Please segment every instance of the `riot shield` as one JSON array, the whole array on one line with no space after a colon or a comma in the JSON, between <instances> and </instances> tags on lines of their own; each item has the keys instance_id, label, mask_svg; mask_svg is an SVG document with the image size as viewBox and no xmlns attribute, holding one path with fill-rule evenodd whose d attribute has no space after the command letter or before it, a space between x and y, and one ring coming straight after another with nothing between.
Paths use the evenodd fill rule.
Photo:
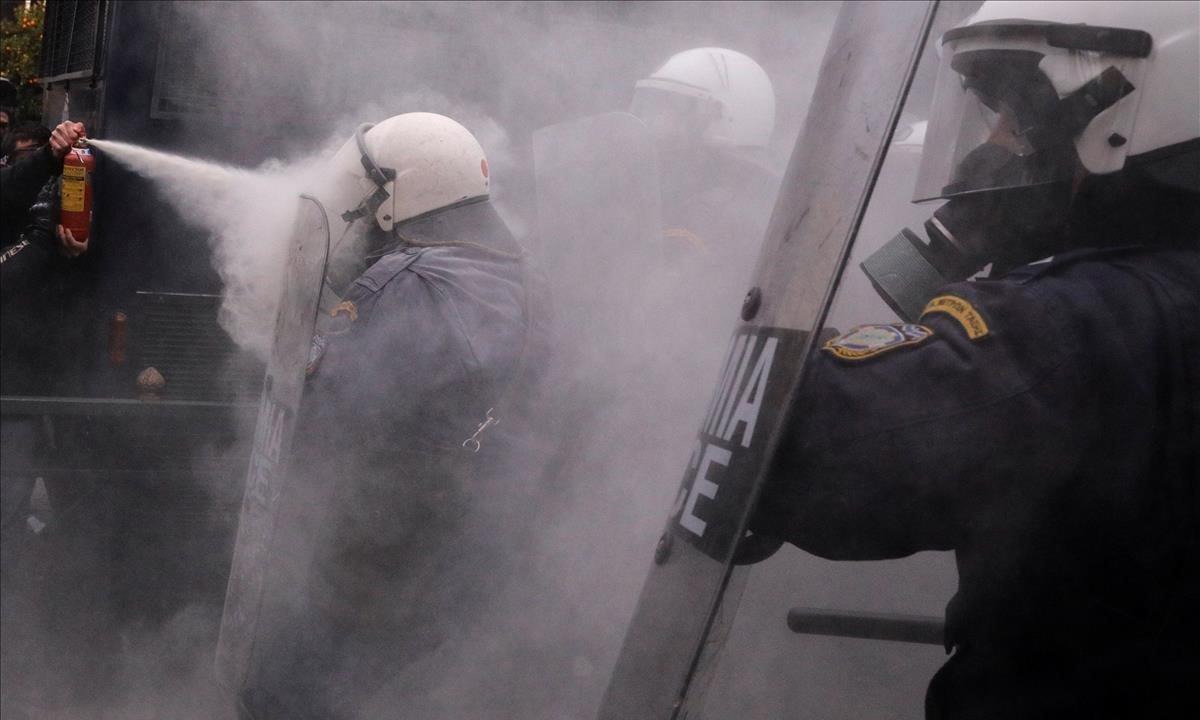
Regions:
<instances>
[{"instance_id":1,"label":"riot shield","mask_svg":"<svg viewBox=\"0 0 1200 720\"><path fill-rule=\"evenodd\" d=\"M773 544L744 540L749 517L781 439L781 431L797 393L805 363L815 344L814 329L822 327L854 236L858 230L934 18L936 3L849 3L844 5L830 40L804 130L793 153L760 255L755 279L742 307L742 319L727 349L725 365L707 411L615 667L599 715L602 720L696 717L748 572L738 563L766 556Z\"/></svg>"},{"instance_id":2,"label":"riot shield","mask_svg":"<svg viewBox=\"0 0 1200 720\"><path fill-rule=\"evenodd\" d=\"M313 197L301 196L290 246L277 315L273 346L267 366L244 493L215 660L217 679L231 693L243 687L255 651L281 493L288 479L288 461L296 418L304 386L305 371L329 254L329 226L323 207Z\"/></svg>"},{"instance_id":3,"label":"riot shield","mask_svg":"<svg viewBox=\"0 0 1200 720\"><path fill-rule=\"evenodd\" d=\"M533 136L538 218L538 237L543 263L555 303L558 347L571 349L574 362L603 366L626 361L630 347L644 334L629 325L631 311L647 284L646 278L656 266L661 227L659 183L654 146L643 122L628 113L612 112L578 119L539 129Z\"/></svg>"}]
</instances>

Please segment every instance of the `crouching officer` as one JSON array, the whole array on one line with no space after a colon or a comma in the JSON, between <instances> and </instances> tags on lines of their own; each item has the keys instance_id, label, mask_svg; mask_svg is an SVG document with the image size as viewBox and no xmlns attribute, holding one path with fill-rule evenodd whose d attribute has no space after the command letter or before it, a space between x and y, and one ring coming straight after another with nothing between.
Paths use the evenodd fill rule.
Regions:
<instances>
[{"instance_id":1,"label":"crouching officer","mask_svg":"<svg viewBox=\"0 0 1200 720\"><path fill-rule=\"evenodd\" d=\"M918 198L948 198L931 221L924 261L951 281L992 265L988 278L943 285L910 322L860 326L824 344L815 355L791 427L752 526L826 558L852 560L899 558L922 550L955 550L960 589L947 608L946 646L954 654L932 680L925 705L928 718L1112 718L1196 716L1200 701L1188 679L1200 676L1200 557L1200 209L1200 5L1193 3L1037 3L991 3L942 38L940 73L918 183Z\"/></svg>"},{"instance_id":2,"label":"crouching officer","mask_svg":"<svg viewBox=\"0 0 1200 720\"><path fill-rule=\"evenodd\" d=\"M548 352L540 285L522 250L489 201L490 172L483 150L471 133L449 117L412 112L362 127L332 161L331 181L320 197L332 225L334 251L329 273L338 297L327 301L309 359L308 381L297 427L291 497L283 506L285 545L310 548L300 582L304 594L291 626L278 628L266 677L243 701L255 718L358 718L368 700L408 664L431 653L453 632L465 628L504 578L521 528L529 526L537 467L526 420Z\"/></svg>"}]
</instances>

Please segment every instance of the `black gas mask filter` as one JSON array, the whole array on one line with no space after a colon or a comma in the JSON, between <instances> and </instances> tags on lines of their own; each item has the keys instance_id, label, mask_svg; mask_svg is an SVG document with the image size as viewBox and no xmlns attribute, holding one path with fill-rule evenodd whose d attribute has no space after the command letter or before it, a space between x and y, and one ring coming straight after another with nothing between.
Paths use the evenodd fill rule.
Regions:
<instances>
[{"instance_id":1,"label":"black gas mask filter","mask_svg":"<svg viewBox=\"0 0 1200 720\"><path fill-rule=\"evenodd\" d=\"M875 290L897 315L908 322L915 322L919 317L927 301L936 295L938 289L949 283L965 279L977 270L976 264L962 248L951 227L959 226L958 222L946 222L956 213L952 203L947 203L924 223L927 240L906 227L860 264Z\"/></svg>"},{"instance_id":2,"label":"black gas mask filter","mask_svg":"<svg viewBox=\"0 0 1200 720\"><path fill-rule=\"evenodd\" d=\"M1021 264L1054 254L1061 249L1072 193L1070 181L1060 181L1032 187L1011 188L950 198L923 223L924 236L906 227L859 265L878 294L899 317L910 323L918 320L926 304L945 285L966 280L991 264L993 272L1002 272Z\"/></svg>"},{"instance_id":3,"label":"black gas mask filter","mask_svg":"<svg viewBox=\"0 0 1200 720\"><path fill-rule=\"evenodd\" d=\"M1081 168L1073 141L1095 116L1133 91L1133 85L1112 66L1078 89L1061 99L1037 68L1038 54L1024 51L978 51L962 53L954 59L954 69L963 79L963 85L988 106L1006 110L1012 129L1007 142L984 142L963 157L937 196L948 199L924 224L925 238L906 227L860 264L878 294L900 318L913 323L918 320L927 302L946 284L966 280L991 263L994 273L1065 250L1067 221L1074 192L1074 178ZM998 76L993 73L996 66L1007 66L1011 72Z\"/></svg>"}]
</instances>

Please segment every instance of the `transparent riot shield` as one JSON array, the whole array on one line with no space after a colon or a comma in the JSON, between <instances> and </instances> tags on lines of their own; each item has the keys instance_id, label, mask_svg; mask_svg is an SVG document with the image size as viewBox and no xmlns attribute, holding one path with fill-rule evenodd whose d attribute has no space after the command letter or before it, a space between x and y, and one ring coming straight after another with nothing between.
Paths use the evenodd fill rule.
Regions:
<instances>
[{"instance_id":1,"label":"transparent riot shield","mask_svg":"<svg viewBox=\"0 0 1200 720\"><path fill-rule=\"evenodd\" d=\"M749 516L780 440L780 429L796 395L803 369L828 312L836 285L873 190L918 61L933 26L936 3L855 3L845 5L833 31L805 127L792 156L761 252L755 278L742 306L742 320L729 343L724 368L701 424L700 431L609 684L599 715L602 720L697 717L748 576L741 563L762 559L778 545L745 535Z\"/></svg>"},{"instance_id":2,"label":"transparent riot shield","mask_svg":"<svg viewBox=\"0 0 1200 720\"><path fill-rule=\"evenodd\" d=\"M288 461L296 418L304 386L305 371L329 254L329 225L324 209L313 197L301 196L291 241L276 322L274 341L266 372L243 499L215 660L218 680L227 691L236 692L243 686L255 655L259 631L259 620L267 583L280 496L287 481Z\"/></svg>"}]
</instances>

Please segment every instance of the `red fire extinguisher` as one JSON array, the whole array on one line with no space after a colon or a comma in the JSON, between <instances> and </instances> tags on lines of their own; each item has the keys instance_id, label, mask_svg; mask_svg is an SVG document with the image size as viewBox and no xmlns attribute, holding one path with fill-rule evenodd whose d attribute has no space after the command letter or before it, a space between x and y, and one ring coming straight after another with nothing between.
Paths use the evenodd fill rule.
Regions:
<instances>
[{"instance_id":1,"label":"red fire extinguisher","mask_svg":"<svg viewBox=\"0 0 1200 720\"><path fill-rule=\"evenodd\" d=\"M95 167L95 158L90 149L78 142L65 157L62 172L60 222L66 230L70 230L76 242L84 242L89 238L93 200L93 174Z\"/></svg>"}]
</instances>

